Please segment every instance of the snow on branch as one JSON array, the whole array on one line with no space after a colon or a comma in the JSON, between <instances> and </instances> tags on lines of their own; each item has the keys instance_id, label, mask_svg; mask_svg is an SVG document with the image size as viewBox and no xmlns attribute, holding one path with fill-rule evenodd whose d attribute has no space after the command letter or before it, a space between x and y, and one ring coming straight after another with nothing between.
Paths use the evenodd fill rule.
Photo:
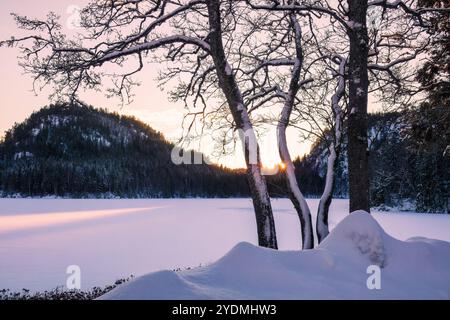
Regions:
<instances>
[{"instance_id":1,"label":"snow on branch","mask_svg":"<svg viewBox=\"0 0 450 320\"><path fill-rule=\"evenodd\" d=\"M142 70L144 66L143 60L152 51L159 48L168 48L171 54L167 58L172 60L187 55L200 55L200 51L209 54L210 47L206 39L208 34L206 30L202 36L193 28L188 30L176 28L177 21L185 19L189 15L194 15L206 9L204 0L194 0L186 2L165 0L156 2L117 0L104 0L90 2L81 12L81 26L84 32L71 39L64 34L57 15L51 12L45 20L33 19L15 14L13 16L19 28L34 33L20 38L13 37L0 42L0 46L18 47L22 53L20 63L26 72L32 74L34 79L34 87L39 82L40 88L50 84L55 86L53 96L68 94L73 100L81 88L93 89L99 86L103 77L108 75L97 68L108 62L124 67L126 57L133 56L137 58L138 66L129 71L112 75L114 88L107 91L130 101L130 88L138 83L129 78ZM167 35L158 31L164 24L173 30Z\"/></svg>"},{"instance_id":2,"label":"snow on branch","mask_svg":"<svg viewBox=\"0 0 450 320\"><path fill-rule=\"evenodd\" d=\"M450 9L448 6L443 8L439 7L412 7L417 2L413 0L407 1L397 0L393 1L383 0L373 0L368 3L368 7L382 7L384 10L389 9L399 9L403 10L406 14L410 15L415 18L416 18L420 26L428 27L428 25L423 18L424 14L433 12L438 13L449 13Z\"/></svg>"},{"instance_id":3,"label":"snow on branch","mask_svg":"<svg viewBox=\"0 0 450 320\"><path fill-rule=\"evenodd\" d=\"M312 3L305 1L294 1L290 4L282 4L278 1L272 1L271 0L272 4L256 4L251 0L245 0L246 2L251 8L259 10L275 11L296 12L311 12L322 15L323 14L327 15L333 18L346 28L350 29L351 27L343 17L338 10L335 9L330 6L327 1L315 1Z\"/></svg>"}]
</instances>

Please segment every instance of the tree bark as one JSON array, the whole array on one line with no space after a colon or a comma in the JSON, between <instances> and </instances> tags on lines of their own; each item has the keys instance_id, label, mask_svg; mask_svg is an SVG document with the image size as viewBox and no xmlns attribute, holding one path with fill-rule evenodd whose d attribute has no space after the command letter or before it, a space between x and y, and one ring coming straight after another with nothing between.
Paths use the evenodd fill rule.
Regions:
<instances>
[{"instance_id":1,"label":"tree bark","mask_svg":"<svg viewBox=\"0 0 450 320\"><path fill-rule=\"evenodd\" d=\"M295 37L296 51L296 57L289 88L277 128L278 145L280 158L286 166L285 175L290 199L294 206L300 219L302 242L302 249L313 249L314 245L314 235L312 225L312 221L309 207L299 187L295 173L295 168L290 155L287 144L286 129L289 124L296 96L300 87L300 77L303 61L302 38L302 30L294 14L290 14L290 18Z\"/></svg>"},{"instance_id":2,"label":"tree bark","mask_svg":"<svg viewBox=\"0 0 450 320\"><path fill-rule=\"evenodd\" d=\"M231 68L227 61L223 45L222 35L220 5L220 0L207 0L210 29L209 39L211 50L211 55L213 59L218 77L220 86L226 98L237 129L244 131L245 135L243 143L247 169L247 175L256 218L259 246L277 249L277 242L275 224L270 200L265 179L261 172L260 154L258 145L256 142L256 136L247 111L244 105L242 94L237 84Z\"/></svg>"},{"instance_id":3,"label":"tree bark","mask_svg":"<svg viewBox=\"0 0 450 320\"><path fill-rule=\"evenodd\" d=\"M369 197L369 179L368 156L367 121L368 93L368 71L367 67L368 59L368 38L366 17L368 5L368 0L348 0L348 5L349 29L348 34L350 41L349 70L349 108L350 112L348 122L348 151L349 181L350 213L359 210L370 212Z\"/></svg>"},{"instance_id":4,"label":"tree bark","mask_svg":"<svg viewBox=\"0 0 450 320\"><path fill-rule=\"evenodd\" d=\"M322 195L319 203L316 224L316 231L319 245L328 235L329 233L328 219L329 213L329 209L332 201L334 186L334 174L337 166L339 154L336 149L334 143L329 147L329 155L327 161L327 166L326 181L323 194Z\"/></svg>"},{"instance_id":5,"label":"tree bark","mask_svg":"<svg viewBox=\"0 0 450 320\"><path fill-rule=\"evenodd\" d=\"M334 120L333 142L329 145L329 155L327 161L327 166L326 181L323 193L319 203L316 224L316 231L319 244L328 236L329 232L328 220L329 210L332 201L334 186L334 177L337 166L341 148L342 138L343 116L342 110L339 104L345 93L346 81L345 76L347 63L347 59L341 58L339 68L338 85L335 93L332 97L332 101L331 102Z\"/></svg>"}]
</instances>

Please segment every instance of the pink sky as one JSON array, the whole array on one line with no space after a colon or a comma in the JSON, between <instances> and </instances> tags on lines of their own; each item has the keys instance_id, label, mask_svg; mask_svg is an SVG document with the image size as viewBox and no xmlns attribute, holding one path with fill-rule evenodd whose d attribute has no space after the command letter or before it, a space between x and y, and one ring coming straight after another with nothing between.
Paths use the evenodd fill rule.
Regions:
<instances>
[{"instance_id":1,"label":"pink sky","mask_svg":"<svg viewBox=\"0 0 450 320\"><path fill-rule=\"evenodd\" d=\"M134 114L143 120L151 123L170 137L176 136L179 126L174 120L181 120L179 106L168 103L166 94L160 91L153 80L157 74L156 70L150 64L141 76L142 86L136 90L135 102L131 105L120 108L118 100L107 99L103 93L97 93L89 92L82 95L83 100L97 107L104 107L116 111ZM37 97L31 90L32 86L31 77L23 74L22 70L17 64L18 49L0 48L0 67L2 71L2 77L0 77L0 92L2 107L0 122L0 135L11 127L13 123L23 121L33 111L48 103L48 91L41 92ZM39 1L39 6L36 6L37 2L32 0L1 0L0 5L0 38L4 39L19 33L9 12L14 12L32 17L44 17L50 10L59 14L64 25L69 21L71 14L71 6L85 4L87 0L45 0ZM148 111L155 112L154 116L149 116ZM179 119L171 119L177 117Z\"/></svg>"},{"instance_id":2,"label":"pink sky","mask_svg":"<svg viewBox=\"0 0 450 320\"><path fill-rule=\"evenodd\" d=\"M168 139L175 139L180 137L180 130L183 113L183 105L168 102L167 94L160 91L154 80L157 75L156 65L148 64L138 78L143 84L134 91L136 95L132 104L120 107L118 100L106 98L103 93L87 92L81 95L82 100L96 107L100 107L126 114L134 115L154 128L164 133ZM0 137L16 122L20 122L27 118L32 112L49 103L48 96L49 90L41 92L36 95L31 91L32 85L31 77L25 74L17 64L18 49L0 48L0 67L2 74L0 81L1 110L0 125ZM88 2L87 0L42 0L38 2L31 0L0 0L0 39L6 39L13 35L18 35L18 31L10 13L14 12L31 17L44 17L49 11L53 11L60 15L62 24L66 25L72 16L73 6L82 6ZM262 145L262 159L266 164L270 165L279 162L274 129L263 138ZM309 143L299 143L296 132L291 129L289 136L291 151L294 155L303 154L308 151ZM223 157L219 162L231 167L238 167L244 165L242 155ZM206 141L199 149L209 155L208 147L212 144ZM71 31L67 27L67 33Z\"/></svg>"}]
</instances>

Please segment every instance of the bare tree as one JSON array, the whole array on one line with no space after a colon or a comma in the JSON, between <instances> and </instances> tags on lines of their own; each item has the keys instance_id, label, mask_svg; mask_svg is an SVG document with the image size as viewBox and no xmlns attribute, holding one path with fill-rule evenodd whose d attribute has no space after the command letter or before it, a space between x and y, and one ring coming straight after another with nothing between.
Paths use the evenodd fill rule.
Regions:
<instances>
[{"instance_id":1,"label":"bare tree","mask_svg":"<svg viewBox=\"0 0 450 320\"><path fill-rule=\"evenodd\" d=\"M369 200L367 122L367 99L370 92L378 95L382 104L399 107L407 104L421 89L414 89L415 72L410 67L426 50L429 42L426 36L426 24L422 14L433 9L421 9L413 10L402 2L397 4L373 2L365 6L363 2L349 1L346 8L340 0L334 8L327 2L294 2L267 1L267 5L261 4L255 5L248 1L253 8L270 12L296 12L302 14L306 12L316 13L315 17L321 19L323 15L329 16L330 20L326 29L328 34L319 40L315 34L315 46L319 54L319 59L328 59L338 67L334 70L329 66L337 80L335 89L330 90L327 80L317 82L318 78L323 78L324 68L310 75L316 82L313 89L304 91L297 103L298 114L290 123L306 133L306 137L315 137L325 142L327 146L327 166L324 191L319 203L316 225L316 230L319 243L328 235L328 216L334 188L334 174L342 146L344 120L348 125L348 146L350 181L350 212L363 208L355 203L364 204L368 212ZM331 113L326 106L331 93ZM330 32L338 36L333 39L327 39ZM291 115L292 111L283 113L286 121L286 115ZM342 101L345 95L350 101ZM314 35L314 30L321 28L310 28ZM393 10L401 7L404 10ZM350 64L350 57L354 58Z\"/></svg>"},{"instance_id":2,"label":"bare tree","mask_svg":"<svg viewBox=\"0 0 450 320\"><path fill-rule=\"evenodd\" d=\"M368 64L369 42L367 31L367 18L368 0L348 0L348 11L347 15L349 20L348 25L349 49L349 99L348 138L349 191L350 195L350 212L358 210L362 210L370 212L369 187L368 141L367 132L368 90L369 84L367 64Z\"/></svg>"},{"instance_id":3,"label":"bare tree","mask_svg":"<svg viewBox=\"0 0 450 320\"><path fill-rule=\"evenodd\" d=\"M228 63L225 54L222 41L222 33L220 11L220 0L208 1L208 10L210 29L210 34L211 52L219 79L219 84L223 91L236 123L237 128L242 129L247 133L250 132L253 136L249 137L256 141L253 130L244 101L233 74L231 67ZM251 163L250 159L251 153L255 150L251 150L251 142L244 138L245 152L245 156L248 167L248 173L250 188L255 208L258 230L258 234L261 246L273 248L277 248L277 244L275 234L275 226L274 224L272 210L265 180L261 172L261 165L259 150L257 152L257 163Z\"/></svg>"},{"instance_id":4,"label":"bare tree","mask_svg":"<svg viewBox=\"0 0 450 320\"><path fill-rule=\"evenodd\" d=\"M350 208L350 212L361 210L370 211L369 200L369 186L367 142L367 118L368 88L369 84L367 68L368 56L368 40L366 20L368 5L367 0L348 0L346 8L341 1L337 1L334 7L326 1L301 1L290 4L281 4L277 1L267 1L267 4L259 5L252 4L251 0L247 0L253 8L276 11L280 10L302 12L314 12L320 15L326 15L340 23L345 29L348 37L349 55L348 69L349 73L349 104L350 114L348 122L349 164Z\"/></svg>"},{"instance_id":5,"label":"bare tree","mask_svg":"<svg viewBox=\"0 0 450 320\"><path fill-rule=\"evenodd\" d=\"M408 16L400 12L384 13L378 9L371 9L368 15L369 24L368 35L370 51L368 57L368 74L370 82L369 92L380 97L380 101L389 108L402 106L408 103L418 91L414 86L415 71L413 67L417 59L427 48L429 42L423 28L411 24ZM342 46L342 29L339 24L331 21L330 26L339 39L325 37L316 41L315 47L322 52L328 51L328 55L337 67L334 71L329 65L337 79L336 88L328 92L326 83L319 84L320 88L307 91L307 93L322 91L322 97L327 97L331 94L331 113L325 112L319 106L329 99L314 95L308 103L303 103L308 108L298 115L299 120L308 123L308 135L312 132L319 133L314 137L326 143L328 152L325 185L319 204L316 225L316 230L319 243L328 235L328 215L333 193L334 183L334 174L343 143L343 131L344 123L348 118L350 112L347 102L348 93L346 89L349 69L348 70L347 46ZM304 131L304 127L299 129Z\"/></svg>"},{"instance_id":6,"label":"bare tree","mask_svg":"<svg viewBox=\"0 0 450 320\"><path fill-rule=\"evenodd\" d=\"M254 129L233 69L227 59L227 48L224 44L223 39L231 40L233 30L228 27L228 23L234 20L233 2L216 0L171 1L167 0L102 0L90 2L82 11L81 25L85 32L72 39L68 39L62 32L57 16L51 12L46 20L32 19L15 15L16 22L21 29L30 31L31 35L1 42L1 45L19 46L22 53L21 66L32 75L36 83L54 85L54 91L57 96L68 96L73 99L81 89L98 89L109 74L112 78L112 87L109 92L129 100L132 88L136 83L132 76L144 69L144 60L157 50L166 49L165 60L180 64L179 69L170 75L174 78L181 73L190 73L191 79L189 90L180 90L185 93L190 91L195 101L201 100L205 103L203 94L212 88L213 81L204 81L216 77L216 85L227 102L234 128L245 132L244 145L248 179L256 217L259 245L277 249L275 226L271 204L264 176L261 172L261 164L258 146ZM107 73L108 69L126 69L120 73Z\"/></svg>"},{"instance_id":7,"label":"bare tree","mask_svg":"<svg viewBox=\"0 0 450 320\"><path fill-rule=\"evenodd\" d=\"M295 46L295 55L293 68L288 90L284 95L285 99L280 118L278 123L277 130L278 142L280 158L286 164L286 176L291 200L298 213L301 222L303 242L303 249L312 249L314 246L314 237L312 225L312 221L309 207L298 185L293 162L287 144L286 129L290 122L290 118L293 110L297 94L300 89L308 80L301 81L301 73L304 60L302 40L302 30L295 13L291 13L289 16L292 27Z\"/></svg>"},{"instance_id":8,"label":"bare tree","mask_svg":"<svg viewBox=\"0 0 450 320\"><path fill-rule=\"evenodd\" d=\"M448 8L423 8L418 6L416 0L404 1L398 1L376 0L372 1L362 0L311 1L302 1L288 2L272 0L257 3L250 0L245 0L253 9L260 10L304 13L309 12L320 18L326 16L333 22L340 24L345 31L347 38L347 44L349 52L348 65L349 108L350 112L347 123L348 133L349 182L350 192L350 212L361 210L370 211L369 194L367 116L369 88L369 69L387 72L390 76L394 75L389 69L405 62L402 58L382 66L375 64L369 66L370 46L367 22L367 18L370 8L382 8L383 12L390 11L398 11L409 18L412 23L423 28L427 27L428 14L432 12L448 11Z\"/></svg>"},{"instance_id":9,"label":"bare tree","mask_svg":"<svg viewBox=\"0 0 450 320\"><path fill-rule=\"evenodd\" d=\"M348 62L347 58L340 56L335 56L333 60L338 64L338 69L336 73L337 77L337 87L331 99L331 106L333 118L331 125L332 130L330 131L331 138L328 144L328 152L326 176L324 190L319 202L316 224L316 231L319 244L326 238L329 233L328 221L329 211L333 196L334 187L335 173L341 151L343 136L343 127L346 114L341 105L341 101L346 92L346 67Z\"/></svg>"},{"instance_id":10,"label":"bare tree","mask_svg":"<svg viewBox=\"0 0 450 320\"><path fill-rule=\"evenodd\" d=\"M245 47L251 50L242 51L240 47L236 49L234 57L237 61L233 64L239 66L235 71L241 73L240 85L243 89L244 102L252 114L262 109L280 113L279 117L275 120L277 128L277 142L279 155L285 166L283 173L285 176L290 199L299 217L301 227L302 245L303 249L312 249L314 245L314 235L310 210L298 184L294 165L288 148L286 132L294 106L297 102L297 95L300 89L313 80L307 79L303 75L305 55L303 47L303 35L302 28L295 13L259 13L252 12L243 18L250 27L245 40ZM267 116L263 116L260 121L265 124L271 121Z\"/></svg>"},{"instance_id":11,"label":"bare tree","mask_svg":"<svg viewBox=\"0 0 450 320\"><path fill-rule=\"evenodd\" d=\"M280 116L275 119L280 157L286 167L284 172L290 197L300 219L303 249L310 249L314 247L314 239L310 209L300 189L291 155L288 149L286 131L288 126L297 125L300 130L312 133L305 125L306 121L314 131L321 131L321 137L326 137L329 141L329 157L326 184L319 208L318 233L320 241L328 234L327 219L332 196L334 171L340 150L344 112L339 105L345 92L345 72L347 60L325 49L332 42L327 39L319 39L314 31L317 27L313 22L311 15L305 14L300 22L297 14L292 12L278 13L269 11L267 13L246 18L254 33L258 33L258 43L242 59L242 54L236 54L244 74L249 75L249 79L239 77L247 81L241 85L244 89L244 100L252 112L265 107L273 111L275 107L280 106ZM330 97L332 108L323 99L319 101L318 96L308 92L317 91L326 91L326 98ZM339 78L336 91L329 88L329 83L333 82L335 78ZM316 82L312 89L304 87L314 81ZM293 122L291 118L294 111L298 114ZM306 26L307 32L303 32L301 22ZM325 111L323 116L318 111L319 107ZM264 34L270 34L270 39L264 38ZM331 72L330 76L325 76L327 70ZM278 30L271 32L275 25ZM323 127L316 124L323 122ZM334 128L331 135L329 128ZM327 95L332 91L335 95ZM333 66L337 64L337 70Z\"/></svg>"}]
</instances>

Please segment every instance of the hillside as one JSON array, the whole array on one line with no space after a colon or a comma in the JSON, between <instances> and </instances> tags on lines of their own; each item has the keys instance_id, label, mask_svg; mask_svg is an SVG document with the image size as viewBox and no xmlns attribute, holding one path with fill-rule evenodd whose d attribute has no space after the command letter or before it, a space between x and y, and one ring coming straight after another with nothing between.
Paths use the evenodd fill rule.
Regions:
<instances>
[{"instance_id":1,"label":"hillside","mask_svg":"<svg viewBox=\"0 0 450 320\"><path fill-rule=\"evenodd\" d=\"M204 164L198 165L175 165L171 159L171 152L174 146L159 133L136 119L82 105L52 105L34 113L24 122L16 125L6 133L4 141L0 143L0 189L6 195L20 194L26 196L42 196L51 195L77 197L200 197L223 197L247 195L247 186L243 176L233 171L218 167Z\"/></svg>"},{"instance_id":2,"label":"hillside","mask_svg":"<svg viewBox=\"0 0 450 320\"><path fill-rule=\"evenodd\" d=\"M421 108L411 110L405 113L394 112L369 114L368 122L370 190L372 206L385 210L392 208L422 212L448 212L450 204L448 203L450 191L450 154L447 150L450 136L449 115L448 109L441 108L433 110ZM317 189L322 190L327 158L326 145L323 141L316 141L309 155L297 161L297 168L301 168L305 174L303 180L300 172L299 178L304 190ZM346 152L347 148L346 141L344 141L343 151L339 160L335 182L335 197L348 197L348 181L347 172L348 168ZM425 117L423 113L432 113L432 117ZM423 119L434 119L427 123Z\"/></svg>"}]
</instances>

